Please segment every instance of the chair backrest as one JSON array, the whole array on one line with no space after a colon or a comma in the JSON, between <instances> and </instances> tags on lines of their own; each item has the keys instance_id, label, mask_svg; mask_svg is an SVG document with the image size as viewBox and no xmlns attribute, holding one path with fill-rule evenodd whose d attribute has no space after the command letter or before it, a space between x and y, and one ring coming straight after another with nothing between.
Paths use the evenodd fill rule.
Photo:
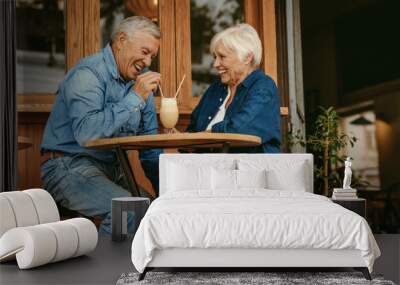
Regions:
<instances>
[{"instance_id":1,"label":"chair backrest","mask_svg":"<svg viewBox=\"0 0 400 285\"><path fill-rule=\"evenodd\" d=\"M30 190L5 192L0 193L0 238L7 230L17 227L33 226L34 225L55 222L60 220L60 218L58 210L54 200L48 192L42 189L28 189Z\"/></svg>"},{"instance_id":2,"label":"chair backrest","mask_svg":"<svg viewBox=\"0 0 400 285\"><path fill-rule=\"evenodd\" d=\"M208 166L221 169L255 170L260 169L272 170L284 174L284 179L290 180L290 175L293 170L301 168L301 173L302 179L297 179L292 183L299 183L298 187L308 192L313 192L313 158L312 154L162 154L160 157L160 186L159 184L160 195L172 190L175 182L183 176L185 171L189 171L195 168ZM177 164L181 172L177 171Z\"/></svg>"}]
</instances>

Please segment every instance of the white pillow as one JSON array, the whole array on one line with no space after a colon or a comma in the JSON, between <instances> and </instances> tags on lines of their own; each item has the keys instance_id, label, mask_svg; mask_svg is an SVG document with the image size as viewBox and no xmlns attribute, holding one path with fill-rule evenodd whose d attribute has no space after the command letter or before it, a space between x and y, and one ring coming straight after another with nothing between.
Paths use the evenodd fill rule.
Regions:
<instances>
[{"instance_id":1,"label":"white pillow","mask_svg":"<svg viewBox=\"0 0 400 285\"><path fill-rule=\"evenodd\" d=\"M238 160L238 170L257 171L255 170L266 169L266 174L267 188L274 190L305 191L310 183L307 173L308 167L307 162L303 160L271 159L242 159Z\"/></svg>"},{"instance_id":2,"label":"white pillow","mask_svg":"<svg viewBox=\"0 0 400 285\"><path fill-rule=\"evenodd\" d=\"M226 169L220 169L212 168L212 189L215 190L228 190L232 191L237 189L237 187L236 170Z\"/></svg>"},{"instance_id":3,"label":"white pillow","mask_svg":"<svg viewBox=\"0 0 400 285\"><path fill-rule=\"evenodd\" d=\"M211 189L211 167L205 167L190 165L190 166L179 164L173 163L169 163L167 167L168 167L167 187L168 191L181 191L199 189Z\"/></svg>"},{"instance_id":4,"label":"white pillow","mask_svg":"<svg viewBox=\"0 0 400 285\"><path fill-rule=\"evenodd\" d=\"M267 177L267 189L277 190L300 191L306 192L305 186L307 183L307 178L305 174L304 163L295 164L293 168L288 171L281 170L277 169L271 169L266 171Z\"/></svg>"},{"instance_id":5,"label":"white pillow","mask_svg":"<svg viewBox=\"0 0 400 285\"><path fill-rule=\"evenodd\" d=\"M267 188L267 177L266 173L267 173L265 169L261 170L236 170L237 182L237 187L240 188Z\"/></svg>"},{"instance_id":6,"label":"white pillow","mask_svg":"<svg viewBox=\"0 0 400 285\"><path fill-rule=\"evenodd\" d=\"M265 170L240 170L218 169L212 168L212 190L237 190L241 188L267 188L267 179Z\"/></svg>"}]
</instances>

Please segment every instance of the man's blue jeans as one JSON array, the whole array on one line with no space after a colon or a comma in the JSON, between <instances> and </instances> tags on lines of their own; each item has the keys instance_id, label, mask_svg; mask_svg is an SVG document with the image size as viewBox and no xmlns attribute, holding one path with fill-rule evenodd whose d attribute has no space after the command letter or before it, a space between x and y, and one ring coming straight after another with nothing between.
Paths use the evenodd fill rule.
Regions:
<instances>
[{"instance_id":1,"label":"man's blue jeans","mask_svg":"<svg viewBox=\"0 0 400 285\"><path fill-rule=\"evenodd\" d=\"M95 159L86 154L77 154L75 155L58 157L50 159L41 166L41 177L44 184L44 188L50 193L57 203L64 207L78 212L85 216L91 217L96 216L100 216L102 220L99 231L101 233L111 234L111 198L131 196L130 192L126 191L124 176L118 161L114 163L106 163ZM132 232L135 224L133 214L129 213L128 218L128 231Z\"/></svg>"}]
</instances>

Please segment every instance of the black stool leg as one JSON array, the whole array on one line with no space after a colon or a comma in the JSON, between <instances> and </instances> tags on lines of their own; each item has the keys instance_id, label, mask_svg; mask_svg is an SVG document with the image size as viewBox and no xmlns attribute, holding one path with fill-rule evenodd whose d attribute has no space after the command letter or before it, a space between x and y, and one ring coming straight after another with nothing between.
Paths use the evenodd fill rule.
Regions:
<instances>
[{"instance_id":1,"label":"black stool leg","mask_svg":"<svg viewBox=\"0 0 400 285\"><path fill-rule=\"evenodd\" d=\"M372 280L371 276L367 267L357 267L353 269L356 269L354 270L360 271L362 272L366 280Z\"/></svg>"},{"instance_id":2,"label":"black stool leg","mask_svg":"<svg viewBox=\"0 0 400 285\"><path fill-rule=\"evenodd\" d=\"M146 267L143 272L139 274L138 281L140 281L144 279L146 274L148 270L148 268Z\"/></svg>"},{"instance_id":3,"label":"black stool leg","mask_svg":"<svg viewBox=\"0 0 400 285\"><path fill-rule=\"evenodd\" d=\"M117 147L116 150L117 157L120 163L125 176L126 181L128 185L128 189L131 193L133 197L141 197L140 192L135 178L131 168L127 154L121 147Z\"/></svg>"},{"instance_id":4,"label":"black stool leg","mask_svg":"<svg viewBox=\"0 0 400 285\"><path fill-rule=\"evenodd\" d=\"M222 153L227 153L229 152L230 144L229 142L224 142L222 148Z\"/></svg>"}]
</instances>

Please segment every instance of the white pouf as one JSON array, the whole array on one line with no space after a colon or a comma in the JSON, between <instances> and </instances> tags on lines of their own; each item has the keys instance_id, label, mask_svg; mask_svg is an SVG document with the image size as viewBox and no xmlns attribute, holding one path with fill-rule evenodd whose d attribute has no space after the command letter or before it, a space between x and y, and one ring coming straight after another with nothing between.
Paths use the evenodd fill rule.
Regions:
<instances>
[{"instance_id":1,"label":"white pouf","mask_svg":"<svg viewBox=\"0 0 400 285\"><path fill-rule=\"evenodd\" d=\"M59 215L57 207L52 197L47 191L40 189L29 189L31 190L7 192L0 193L0 262L16 258L18 265L20 269L26 269L86 254L96 248L98 237L97 229L91 221L85 218L78 218L61 221Z\"/></svg>"}]
</instances>

